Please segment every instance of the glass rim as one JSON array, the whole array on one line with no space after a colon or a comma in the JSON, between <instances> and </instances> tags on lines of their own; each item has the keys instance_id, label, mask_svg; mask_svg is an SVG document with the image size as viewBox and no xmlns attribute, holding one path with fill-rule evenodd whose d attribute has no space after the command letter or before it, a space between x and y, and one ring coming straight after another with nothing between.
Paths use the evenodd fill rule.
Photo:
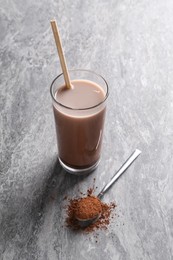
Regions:
<instances>
[{"instance_id":1,"label":"glass rim","mask_svg":"<svg viewBox=\"0 0 173 260\"><path fill-rule=\"evenodd\" d=\"M52 82L50 88L50 93L52 98L55 103L67 109L78 111L76 110L87 110L92 109L97 107L105 102L109 95L109 89L107 81L99 74L91 70L83 69L70 69L69 72L78 72L82 71L84 72L88 72L97 76L101 78L104 82L106 86L106 91L105 95L104 100L93 106L92 106L85 108L74 108L67 106L64 105L56 100L53 93L53 86L56 80L63 75L63 72L56 77L55 78Z\"/></svg>"}]
</instances>

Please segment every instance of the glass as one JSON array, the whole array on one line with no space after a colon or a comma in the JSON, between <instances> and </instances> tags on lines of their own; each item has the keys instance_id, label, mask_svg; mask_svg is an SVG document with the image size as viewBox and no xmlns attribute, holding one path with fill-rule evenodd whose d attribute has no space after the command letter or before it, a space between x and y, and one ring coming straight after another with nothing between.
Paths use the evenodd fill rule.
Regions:
<instances>
[{"instance_id":1,"label":"glass","mask_svg":"<svg viewBox=\"0 0 173 260\"><path fill-rule=\"evenodd\" d=\"M92 106L72 108L66 104L66 106L56 100L59 94L58 90L61 89L64 84L64 79L63 74L61 74L55 78L51 85L50 90L51 95L52 99L56 130L57 138L58 151L58 155L59 161L63 168L68 172L79 175L91 172L98 166L100 159L104 124L106 108L106 103L108 95L108 85L104 78L96 73L88 70L83 70L80 69L76 70L69 70L70 79L72 84L76 81L85 81L86 84L93 84L98 86L101 91L103 95L102 100L98 102L98 99ZM81 94L81 99L86 99L86 96Z\"/></svg>"}]
</instances>

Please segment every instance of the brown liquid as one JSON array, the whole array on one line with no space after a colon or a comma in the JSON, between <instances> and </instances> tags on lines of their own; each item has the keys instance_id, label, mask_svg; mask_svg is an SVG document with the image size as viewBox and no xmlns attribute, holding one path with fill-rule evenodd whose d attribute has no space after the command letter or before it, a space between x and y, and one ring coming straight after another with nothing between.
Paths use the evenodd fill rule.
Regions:
<instances>
[{"instance_id":1,"label":"brown liquid","mask_svg":"<svg viewBox=\"0 0 173 260\"><path fill-rule=\"evenodd\" d=\"M84 80L72 80L73 89L68 89L64 86L60 87L57 91L55 95L56 100L60 103L73 109L68 109L60 105L54 104L54 112L58 144L59 156L62 162L69 166L76 168L85 168L89 167L93 165L99 160L100 156L102 138L104 121L105 113L105 103L98 104L104 100L105 94L101 87L93 82ZM97 107L88 109L85 108L96 106L94 105L98 105ZM74 110L76 109L84 109L86 110Z\"/></svg>"}]
</instances>

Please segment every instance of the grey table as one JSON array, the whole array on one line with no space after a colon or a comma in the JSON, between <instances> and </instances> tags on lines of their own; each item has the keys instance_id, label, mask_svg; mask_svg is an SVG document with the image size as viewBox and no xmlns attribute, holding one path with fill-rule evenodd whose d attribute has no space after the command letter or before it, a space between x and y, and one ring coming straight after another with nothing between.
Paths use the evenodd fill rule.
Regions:
<instances>
[{"instance_id":1,"label":"grey table","mask_svg":"<svg viewBox=\"0 0 173 260\"><path fill-rule=\"evenodd\" d=\"M40 260L71 259L88 260L92 259L135 260L173 260L173 147L172 143L173 129L173 0L103 0L69 1L41 0L35 1L1 0L0 7L0 143L0 169L0 260ZM69 68L86 68L96 71L104 76L109 83L110 93L104 137L102 159L98 169L92 174L86 177L75 177L65 173L58 165L54 122L49 91L50 82L61 71L49 22L53 18L57 18ZM135 148L142 149L142 154L103 199L107 202L117 201L116 215L107 231L98 231L97 244L94 234L84 234L74 233L64 226L65 203L64 196L74 197L79 195L79 190L85 192L93 183L93 178L96 178L96 186L102 187Z\"/></svg>"}]
</instances>

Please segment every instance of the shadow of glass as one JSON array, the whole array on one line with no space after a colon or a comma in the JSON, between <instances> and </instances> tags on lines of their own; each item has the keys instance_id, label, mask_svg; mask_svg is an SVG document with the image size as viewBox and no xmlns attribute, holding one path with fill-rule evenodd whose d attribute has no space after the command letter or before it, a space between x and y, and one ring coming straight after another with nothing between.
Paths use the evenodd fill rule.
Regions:
<instances>
[{"instance_id":1,"label":"shadow of glass","mask_svg":"<svg viewBox=\"0 0 173 260\"><path fill-rule=\"evenodd\" d=\"M71 174L65 171L61 166L58 159L57 159L52 169L50 176L46 182L48 182L47 183L44 190L43 191L41 197L42 204L41 207L41 211L42 209L43 211L47 204L54 200L58 199L63 200L63 198L69 191L73 189L75 185L77 185L84 180L88 178L90 174L84 175L79 176Z\"/></svg>"}]
</instances>

